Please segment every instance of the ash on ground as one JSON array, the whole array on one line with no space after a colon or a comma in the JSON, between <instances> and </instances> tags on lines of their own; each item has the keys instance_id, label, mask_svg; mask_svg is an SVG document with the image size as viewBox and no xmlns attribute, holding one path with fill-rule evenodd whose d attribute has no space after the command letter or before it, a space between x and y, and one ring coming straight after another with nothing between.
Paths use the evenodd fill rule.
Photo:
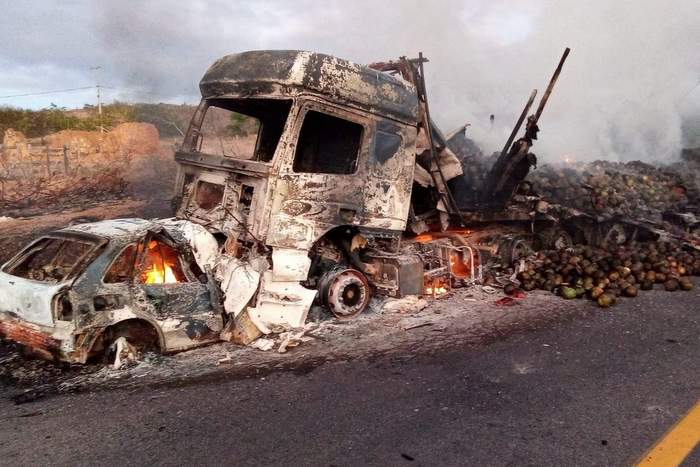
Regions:
<instances>
[{"instance_id":1,"label":"ash on ground","mask_svg":"<svg viewBox=\"0 0 700 467\"><path fill-rule=\"evenodd\" d=\"M224 342L168 356L148 354L140 361L117 370L103 364L74 365L58 364L22 356L16 348L3 343L0 349L0 381L3 393L19 404L62 393L119 388L150 388L167 385L180 385L221 378L235 379L257 377L281 370L305 373L326 362L360 359L410 359L455 346L479 346L503 339L515 333L527 332L574 318L583 318L598 313L614 313L614 311L600 310L588 301L559 299L544 291L532 291L509 307L495 304L503 297L503 291L488 287L472 286L454 290L442 298L424 300L415 298L376 301L368 312L351 321L341 321L330 318L315 308L305 328L291 332L300 336L296 346L288 346L285 353L278 352L286 336L275 336L272 348L266 351ZM637 300L639 306L649 306L645 303L666 292L657 290Z\"/></svg>"}]
</instances>

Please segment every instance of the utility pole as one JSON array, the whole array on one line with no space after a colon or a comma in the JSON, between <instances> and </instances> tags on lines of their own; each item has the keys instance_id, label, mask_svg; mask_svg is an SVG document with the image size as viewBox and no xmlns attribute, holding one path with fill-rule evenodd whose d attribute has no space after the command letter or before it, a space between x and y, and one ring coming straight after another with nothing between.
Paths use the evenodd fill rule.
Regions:
<instances>
[{"instance_id":1,"label":"utility pole","mask_svg":"<svg viewBox=\"0 0 700 467\"><path fill-rule=\"evenodd\" d=\"M91 70L95 70L96 74L96 88L97 96L98 118L98 124L100 129L100 133L103 134L104 130L102 119L102 112L101 93L100 76L100 72L102 68L101 66L91 67Z\"/></svg>"}]
</instances>

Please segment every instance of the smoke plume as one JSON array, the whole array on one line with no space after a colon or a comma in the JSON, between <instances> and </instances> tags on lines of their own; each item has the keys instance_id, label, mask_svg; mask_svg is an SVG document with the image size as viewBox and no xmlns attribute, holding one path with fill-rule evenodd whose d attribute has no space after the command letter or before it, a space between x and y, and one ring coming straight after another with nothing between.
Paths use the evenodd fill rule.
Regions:
<instances>
[{"instance_id":1,"label":"smoke plume","mask_svg":"<svg viewBox=\"0 0 700 467\"><path fill-rule=\"evenodd\" d=\"M594 159L672 161L684 144L700 144L700 141L684 141L681 128L686 121L686 135L692 135L700 113L700 57L696 51L700 40L700 4L695 0L663 2L652 0L589 1L559 0L488 1L464 0L380 2L367 0L345 1L197 1L179 2L126 0L97 2L62 2L61 7L15 2L8 3L1 30L9 36L0 41L5 72L0 72L0 82L28 82L51 89L58 83L40 83L17 77L33 67L50 66L68 76L88 73L88 66L103 65L103 81L113 88L112 97L129 100L196 102L198 80L209 64L223 54L252 49L304 49L325 52L362 63L414 55L421 51L431 60L426 66L432 114L446 133L464 123L471 123L468 133L489 152L501 148L533 87L542 93L565 46L573 49L540 123L540 140L533 149L543 160L556 161L566 156L582 161Z\"/></svg>"}]
</instances>

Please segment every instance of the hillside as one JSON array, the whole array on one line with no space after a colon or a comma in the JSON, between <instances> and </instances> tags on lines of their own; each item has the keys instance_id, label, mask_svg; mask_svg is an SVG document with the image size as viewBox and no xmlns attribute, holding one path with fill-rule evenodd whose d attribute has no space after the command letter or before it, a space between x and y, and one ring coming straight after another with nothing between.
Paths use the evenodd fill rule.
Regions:
<instances>
[{"instance_id":1,"label":"hillside","mask_svg":"<svg viewBox=\"0 0 700 467\"><path fill-rule=\"evenodd\" d=\"M141 103L131 104L133 111L133 119L137 121L150 123L157 127L161 137L182 137L181 133L187 130L190 120L196 109L195 105L180 104L182 105L159 103L155 104Z\"/></svg>"},{"instance_id":2,"label":"hillside","mask_svg":"<svg viewBox=\"0 0 700 467\"><path fill-rule=\"evenodd\" d=\"M191 117L196 107L191 105L155 104L136 103L130 104L117 102L103 106L103 114L100 119L96 106L87 105L80 109L67 109L54 106L49 108L38 110L33 110L10 107L0 107L0 134L4 134L7 129L15 129L30 138L35 138L65 130L94 131L99 129L101 125L108 129L115 128L119 123L132 122L141 122L152 123L158 130L162 137L180 137L182 132L186 131Z\"/></svg>"}]
</instances>

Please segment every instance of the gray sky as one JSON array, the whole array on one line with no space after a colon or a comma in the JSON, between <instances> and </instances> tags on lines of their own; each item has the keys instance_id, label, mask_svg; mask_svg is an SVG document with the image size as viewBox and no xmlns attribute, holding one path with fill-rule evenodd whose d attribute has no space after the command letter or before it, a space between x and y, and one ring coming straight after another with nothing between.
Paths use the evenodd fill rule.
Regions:
<instances>
[{"instance_id":1,"label":"gray sky","mask_svg":"<svg viewBox=\"0 0 700 467\"><path fill-rule=\"evenodd\" d=\"M431 60L426 68L433 115L446 132L462 123L471 122L470 133L490 150L501 147L532 87L542 92L565 45L573 50L541 123L541 141L534 149L552 161L567 155L583 160L603 157L653 160L668 159L681 145L680 122L684 116L697 115L700 108L700 2L696 0L579 1L513 0L376 1L294 0L283 1L47 0L0 0L3 13L0 19L0 92L3 96L93 85L98 78L106 88L105 100L193 103L198 100L197 82L208 65L221 55L243 50L273 48L317 50L363 63L423 52ZM94 90L0 100L0 105L40 108L52 103L73 108L95 102ZM487 120L491 112L497 116L493 128ZM102 66L99 77L91 67Z\"/></svg>"}]
</instances>

